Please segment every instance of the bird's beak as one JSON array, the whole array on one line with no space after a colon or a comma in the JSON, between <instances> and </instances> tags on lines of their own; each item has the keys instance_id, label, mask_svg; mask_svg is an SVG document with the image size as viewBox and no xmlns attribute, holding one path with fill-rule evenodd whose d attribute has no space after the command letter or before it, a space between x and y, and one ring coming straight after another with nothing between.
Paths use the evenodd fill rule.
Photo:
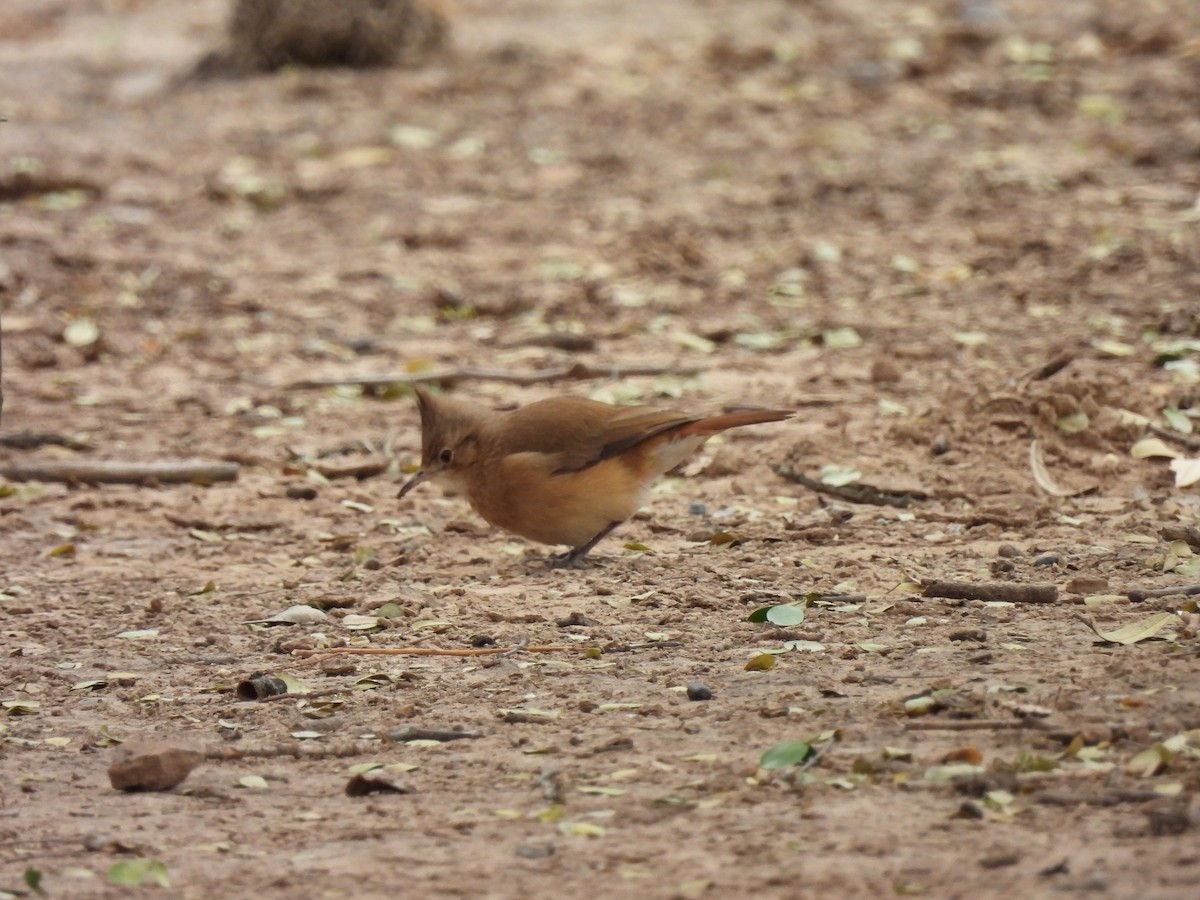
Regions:
<instances>
[{"instance_id":1,"label":"bird's beak","mask_svg":"<svg viewBox=\"0 0 1200 900\"><path fill-rule=\"evenodd\" d=\"M402 486L397 495L397 499L402 498L414 488L429 478L433 474L423 469L418 471Z\"/></svg>"}]
</instances>

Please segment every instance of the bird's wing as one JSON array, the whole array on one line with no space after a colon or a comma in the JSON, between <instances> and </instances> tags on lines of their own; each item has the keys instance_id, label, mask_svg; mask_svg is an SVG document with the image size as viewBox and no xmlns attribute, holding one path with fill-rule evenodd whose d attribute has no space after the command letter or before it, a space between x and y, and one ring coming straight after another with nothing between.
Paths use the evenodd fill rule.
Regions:
<instances>
[{"instance_id":1,"label":"bird's wing","mask_svg":"<svg viewBox=\"0 0 1200 900\"><path fill-rule=\"evenodd\" d=\"M560 397L536 402L505 415L501 433L495 439L496 447L504 453L535 452L546 454L548 466L555 473L579 471L618 454L654 436L698 420L678 411L641 406L619 407L582 398Z\"/></svg>"}]
</instances>

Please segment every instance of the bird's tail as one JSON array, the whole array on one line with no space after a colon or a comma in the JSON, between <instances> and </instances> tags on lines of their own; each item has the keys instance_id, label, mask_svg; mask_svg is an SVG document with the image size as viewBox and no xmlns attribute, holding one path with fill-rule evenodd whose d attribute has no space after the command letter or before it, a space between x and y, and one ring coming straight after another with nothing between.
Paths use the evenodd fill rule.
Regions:
<instances>
[{"instance_id":1,"label":"bird's tail","mask_svg":"<svg viewBox=\"0 0 1200 900\"><path fill-rule=\"evenodd\" d=\"M683 426L672 436L677 438L691 436L710 436L731 428L784 420L793 416L795 412L788 410L756 409L740 409L731 412L699 419Z\"/></svg>"}]
</instances>

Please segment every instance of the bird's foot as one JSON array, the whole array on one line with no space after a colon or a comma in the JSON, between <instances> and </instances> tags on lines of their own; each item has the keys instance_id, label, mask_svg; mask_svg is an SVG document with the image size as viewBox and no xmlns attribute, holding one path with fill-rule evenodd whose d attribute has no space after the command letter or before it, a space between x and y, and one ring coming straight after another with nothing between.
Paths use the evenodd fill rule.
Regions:
<instances>
[{"instance_id":1,"label":"bird's foot","mask_svg":"<svg viewBox=\"0 0 1200 900\"><path fill-rule=\"evenodd\" d=\"M549 564L551 569L567 569L584 570L592 567L590 560L586 557L586 553L578 553L579 547L566 552L549 557Z\"/></svg>"},{"instance_id":2,"label":"bird's foot","mask_svg":"<svg viewBox=\"0 0 1200 900\"><path fill-rule=\"evenodd\" d=\"M563 568L582 569L589 568L590 564L586 560L587 554L605 537L620 524L620 520L609 523L609 524L587 542L563 554L551 557L551 567L556 569Z\"/></svg>"}]
</instances>

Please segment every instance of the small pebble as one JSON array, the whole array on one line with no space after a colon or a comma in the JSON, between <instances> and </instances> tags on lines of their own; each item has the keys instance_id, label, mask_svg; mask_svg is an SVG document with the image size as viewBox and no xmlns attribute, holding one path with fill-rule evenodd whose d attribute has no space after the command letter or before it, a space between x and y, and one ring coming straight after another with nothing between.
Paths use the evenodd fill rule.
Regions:
<instances>
[{"instance_id":1,"label":"small pebble","mask_svg":"<svg viewBox=\"0 0 1200 900\"><path fill-rule=\"evenodd\" d=\"M939 456L948 453L951 449L951 444L949 438L943 434L936 437L931 446L931 453L935 456Z\"/></svg>"},{"instance_id":2,"label":"small pebble","mask_svg":"<svg viewBox=\"0 0 1200 900\"><path fill-rule=\"evenodd\" d=\"M1089 575L1079 575L1068 580L1064 587L1065 591L1069 593L1088 594L1108 593L1109 589L1109 583L1107 578Z\"/></svg>"},{"instance_id":3,"label":"small pebble","mask_svg":"<svg viewBox=\"0 0 1200 900\"><path fill-rule=\"evenodd\" d=\"M986 642L987 638L986 633L982 628L968 628L952 632L948 635L948 639L953 642L969 641L978 642Z\"/></svg>"},{"instance_id":4,"label":"small pebble","mask_svg":"<svg viewBox=\"0 0 1200 900\"><path fill-rule=\"evenodd\" d=\"M704 502L694 501L689 504L689 514L697 516L703 516L707 515L707 507Z\"/></svg>"},{"instance_id":5,"label":"small pebble","mask_svg":"<svg viewBox=\"0 0 1200 900\"><path fill-rule=\"evenodd\" d=\"M1014 558L1020 556L1020 551L1013 544L1001 544L997 551L997 556L1004 558Z\"/></svg>"},{"instance_id":6,"label":"small pebble","mask_svg":"<svg viewBox=\"0 0 1200 900\"><path fill-rule=\"evenodd\" d=\"M555 621L556 626L560 628L573 627L571 626L588 627L597 625L596 621L577 611L566 617L560 618Z\"/></svg>"},{"instance_id":7,"label":"small pebble","mask_svg":"<svg viewBox=\"0 0 1200 900\"><path fill-rule=\"evenodd\" d=\"M126 791L166 791L181 783L195 767L205 759L204 753L191 747L164 741L145 741L121 745L114 752L108 774L113 788Z\"/></svg>"},{"instance_id":8,"label":"small pebble","mask_svg":"<svg viewBox=\"0 0 1200 900\"><path fill-rule=\"evenodd\" d=\"M1054 553L1046 553L1034 558L1033 565L1042 567L1059 565L1060 559L1059 555Z\"/></svg>"},{"instance_id":9,"label":"small pebble","mask_svg":"<svg viewBox=\"0 0 1200 900\"><path fill-rule=\"evenodd\" d=\"M551 844L545 844L543 845L520 845L516 848L515 852L518 857L526 859L544 859L552 856L555 852L555 847Z\"/></svg>"},{"instance_id":10,"label":"small pebble","mask_svg":"<svg viewBox=\"0 0 1200 900\"><path fill-rule=\"evenodd\" d=\"M713 697L712 691L702 682L697 681L688 684L686 690L688 699L694 701L702 701L711 700Z\"/></svg>"},{"instance_id":11,"label":"small pebble","mask_svg":"<svg viewBox=\"0 0 1200 900\"><path fill-rule=\"evenodd\" d=\"M314 487L308 486L291 486L286 489L285 495L290 499L303 500L314 500L317 496L317 491Z\"/></svg>"}]
</instances>

